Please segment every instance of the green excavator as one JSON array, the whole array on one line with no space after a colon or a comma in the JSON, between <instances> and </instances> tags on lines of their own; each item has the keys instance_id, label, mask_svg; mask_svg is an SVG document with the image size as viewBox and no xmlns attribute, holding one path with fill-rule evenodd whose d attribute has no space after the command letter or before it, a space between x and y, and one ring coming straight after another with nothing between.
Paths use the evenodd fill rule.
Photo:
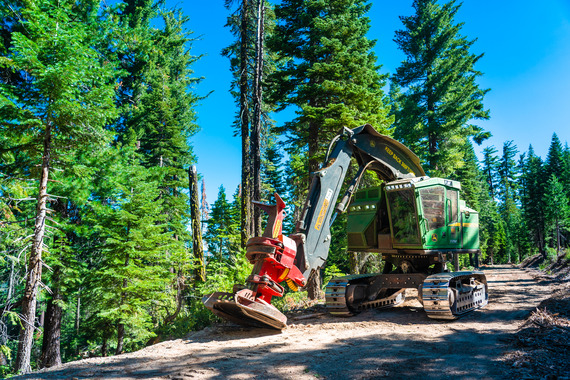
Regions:
<instances>
[{"instance_id":1,"label":"green excavator","mask_svg":"<svg viewBox=\"0 0 570 380\"><path fill-rule=\"evenodd\" d=\"M477 211L470 209L460 197L460 182L426 176L417 156L401 143L376 131L369 124L353 129L344 128L331 142L322 168L313 175L310 189L295 233L285 237L282 232L285 204L275 193L275 206L254 202L268 213L267 225L262 236L251 238L247 244L247 258L254 265L245 285L235 285L232 293L218 292L202 297L204 305L219 317L244 325L282 329L287 325L287 317L271 304L272 297L280 297L284 295L283 281L294 291L305 286L309 278L325 264L331 242L331 226L339 212L347 212L347 236L349 252L374 252L382 255L384 265L382 273L348 275L330 280L326 288L326 306L331 315L350 316L370 308L389 307L397 305L404 301L406 288L415 288L429 318L437 319L454 319L486 305L488 301L487 282L484 274L479 271L449 271L448 264L453 261L457 270L458 254L479 255L479 216ZM358 190L359 181L365 171L373 171L382 182L382 186ZM359 169L338 202L352 158L358 163Z\"/></svg>"}]
</instances>

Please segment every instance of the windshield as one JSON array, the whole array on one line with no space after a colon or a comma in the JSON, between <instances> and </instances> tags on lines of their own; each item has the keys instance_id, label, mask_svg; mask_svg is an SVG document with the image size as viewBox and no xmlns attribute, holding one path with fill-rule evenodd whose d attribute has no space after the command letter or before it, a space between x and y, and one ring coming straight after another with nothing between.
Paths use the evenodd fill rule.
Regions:
<instances>
[{"instance_id":1,"label":"windshield","mask_svg":"<svg viewBox=\"0 0 570 380\"><path fill-rule=\"evenodd\" d=\"M391 215L392 223L394 244L419 244L420 242L415 208L414 203L414 192L411 188L404 190L388 192L388 197Z\"/></svg>"}]
</instances>

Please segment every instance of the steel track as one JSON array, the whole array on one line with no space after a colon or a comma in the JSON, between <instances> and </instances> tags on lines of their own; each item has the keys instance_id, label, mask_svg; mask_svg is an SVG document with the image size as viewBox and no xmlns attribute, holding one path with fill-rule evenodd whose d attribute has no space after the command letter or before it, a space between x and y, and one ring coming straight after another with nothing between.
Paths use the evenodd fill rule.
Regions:
<instances>
[{"instance_id":1,"label":"steel track","mask_svg":"<svg viewBox=\"0 0 570 380\"><path fill-rule=\"evenodd\" d=\"M485 306L488 302L488 297L486 280L483 272L459 272L441 273L427 277L422 286L422 295L424 308L429 318L436 319L445 319L449 320L456 319L468 313Z\"/></svg>"},{"instance_id":2,"label":"steel track","mask_svg":"<svg viewBox=\"0 0 570 380\"><path fill-rule=\"evenodd\" d=\"M326 305L327 309L332 315L344 317L352 316L362 311L373 308L385 308L392 307L404 302L405 298L404 289L399 290L390 296L371 301L362 302L356 305L348 305L346 301L346 290L351 280L378 276L374 274L365 274L363 275L352 275L331 279L326 288Z\"/></svg>"},{"instance_id":3,"label":"steel track","mask_svg":"<svg viewBox=\"0 0 570 380\"><path fill-rule=\"evenodd\" d=\"M487 286L484 273L477 272L459 272L441 273L429 276L424 281L420 289L421 293L421 299L428 317L435 319L444 319L449 320L456 319L468 313L485 306L488 302ZM374 277L378 274L366 274L364 275L351 275L332 279L326 287L326 303L327 309L332 315L346 317L354 315L361 311L372 308L384 308L396 306L405 300L404 289L399 290L390 296L376 300L363 302L355 305L348 305L346 297L346 290L351 281L359 279Z\"/></svg>"}]
</instances>

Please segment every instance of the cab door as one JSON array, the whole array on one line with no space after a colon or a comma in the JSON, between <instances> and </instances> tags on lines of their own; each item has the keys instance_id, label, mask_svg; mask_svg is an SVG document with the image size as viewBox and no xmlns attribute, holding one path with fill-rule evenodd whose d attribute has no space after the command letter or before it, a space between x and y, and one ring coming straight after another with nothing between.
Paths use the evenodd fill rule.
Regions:
<instances>
[{"instance_id":1,"label":"cab door","mask_svg":"<svg viewBox=\"0 0 570 380\"><path fill-rule=\"evenodd\" d=\"M446 201L447 205L447 209L448 243L450 247L455 248L455 247L460 248L461 244L462 228L461 222L459 219L459 191L456 189L449 189L449 187L446 191L447 199Z\"/></svg>"}]
</instances>

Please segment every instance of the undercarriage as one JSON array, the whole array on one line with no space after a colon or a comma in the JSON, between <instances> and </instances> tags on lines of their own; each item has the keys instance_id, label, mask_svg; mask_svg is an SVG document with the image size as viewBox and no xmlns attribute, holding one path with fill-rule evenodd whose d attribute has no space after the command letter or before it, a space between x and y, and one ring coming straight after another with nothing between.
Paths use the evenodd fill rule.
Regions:
<instances>
[{"instance_id":1,"label":"undercarriage","mask_svg":"<svg viewBox=\"0 0 570 380\"><path fill-rule=\"evenodd\" d=\"M472 271L450 272L445 271L446 265L437 263L427 266L439 256L411 255L385 256L386 261L384 273L353 275L345 276L331 279L326 288L326 305L329 312L337 316L351 316L369 308L385 308L400 305L405 299L405 289L418 289L418 298L424 307L428 317L435 319L455 319L465 314L485 306L488 301L487 285L485 275L479 271Z\"/></svg>"}]
</instances>

